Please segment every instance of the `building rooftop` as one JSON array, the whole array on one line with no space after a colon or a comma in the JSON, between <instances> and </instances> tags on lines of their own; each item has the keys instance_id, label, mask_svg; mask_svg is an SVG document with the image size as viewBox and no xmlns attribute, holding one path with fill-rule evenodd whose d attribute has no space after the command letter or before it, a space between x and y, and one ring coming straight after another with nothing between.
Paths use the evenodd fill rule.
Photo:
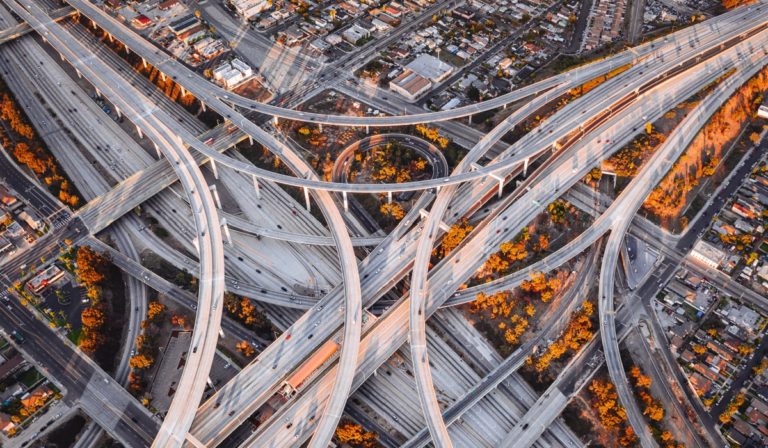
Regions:
<instances>
[{"instance_id":1,"label":"building rooftop","mask_svg":"<svg viewBox=\"0 0 768 448\"><path fill-rule=\"evenodd\" d=\"M453 66L444 62L433 56L426 54L421 54L412 61L406 67L422 77L434 82L438 82L445 78L454 70Z\"/></svg>"}]
</instances>

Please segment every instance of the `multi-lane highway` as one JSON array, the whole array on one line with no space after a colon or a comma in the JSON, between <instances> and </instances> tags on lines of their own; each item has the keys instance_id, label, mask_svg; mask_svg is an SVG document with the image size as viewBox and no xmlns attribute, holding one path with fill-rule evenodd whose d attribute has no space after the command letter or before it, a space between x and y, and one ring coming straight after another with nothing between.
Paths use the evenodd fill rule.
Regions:
<instances>
[{"instance_id":1,"label":"multi-lane highway","mask_svg":"<svg viewBox=\"0 0 768 448\"><path fill-rule=\"evenodd\" d=\"M245 443L250 445L293 444L312 436L311 446L327 446L350 392L404 343L409 327L416 383L428 427L437 445L450 446L451 442L434 389L427 354L425 318L448 302L454 291L482 265L486 257L594 166L632 138L642 127L732 67L754 67L746 56L764 45L765 11L758 7L742 8L659 40L489 101L450 112L392 117L353 117L313 114L261 104L223 91L187 69L91 3L75 0L69 3L248 135L285 161L297 177L271 173L203 144L199 135L177 124L109 65L90 55L87 47L33 3L8 1L9 5L154 142L181 179L196 227L201 290L192 354L181 380L185 392L177 395L156 441L156 445L181 445L185 439L208 446L221 441L268 398L317 347L332 338L342 343L339 355L305 389L291 399ZM221 318L220 298L224 288L224 260L218 212L198 165L210 157L213 172L228 166L237 174L299 187L316 200L330 227L330 238L319 234L317 241L334 243L340 258L342 282L298 320L276 343L204 405L192 423L194 407L202 394ZM328 124L359 126L386 126L452 119L501 106L537 93L543 93L481 140L450 177L397 185L353 185L319 180L305 161L292 149L242 116L230 104L281 118ZM382 192L425 190L437 187L437 199L424 222L416 224L417 209L389 236L358 266L344 221L330 192ZM570 103L486 167L476 164L489 148L530 112L561 95L566 89L625 64L633 64L629 70L598 87L592 94ZM428 269L430 254L446 225L481 208L513 175L526 170L529 162L551 148L554 152L528 179L484 217L469 237L434 268ZM581 252L607 230L616 231L613 214L623 212L627 199L614 203L573 245L537 265L550 269ZM393 305L362 337L362 307L370 307L414 266L411 295ZM89 213L102 229L126 212L119 209L102 216L94 207ZM134 199L139 205L173 182L167 171L164 184L148 196ZM165 254L185 265L194 264L163 248ZM435 194L428 191L418 202L425 207ZM140 187L135 184L116 193L118 198ZM67 232L79 233L80 220L75 219ZM615 342L610 325L601 334ZM300 239L295 233L273 234ZM634 427L641 425L628 412ZM121 208L132 202L116 201ZM260 235L258 228L243 229ZM51 238L40 247L52 246ZM151 241L160 249L164 243ZM196 158L185 147L194 149Z\"/></svg>"},{"instance_id":2,"label":"multi-lane highway","mask_svg":"<svg viewBox=\"0 0 768 448\"><path fill-rule=\"evenodd\" d=\"M7 5L28 23L55 48L59 50L69 61L116 105L122 109L124 114L148 135L172 163L192 207L196 210L195 217L200 265L200 283L196 324L192 337L192 349L187 358L187 365L178 384L176 393L153 445L158 446L177 446L184 442L194 414L189 412L188 402L196 403L201 399L215 352L223 306L224 274L223 241L218 217L211 193L197 163L175 134L170 131L164 123L170 122L166 117L158 117L141 102L142 95L126 82L114 84L106 81L101 76L112 72L103 62L88 58L87 53L77 52L78 46L64 44L68 34L57 24L51 25L42 20L46 15L45 11L30 2L23 6L9 1Z\"/></svg>"}]
</instances>

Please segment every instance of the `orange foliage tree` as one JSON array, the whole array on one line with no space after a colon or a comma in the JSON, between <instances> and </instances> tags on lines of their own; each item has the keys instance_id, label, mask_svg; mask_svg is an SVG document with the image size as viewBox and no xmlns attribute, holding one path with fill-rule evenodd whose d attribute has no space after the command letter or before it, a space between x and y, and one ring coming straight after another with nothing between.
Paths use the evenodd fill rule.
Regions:
<instances>
[{"instance_id":1,"label":"orange foliage tree","mask_svg":"<svg viewBox=\"0 0 768 448\"><path fill-rule=\"evenodd\" d=\"M366 431L361 425L348 421L342 421L338 426L335 432L335 436L340 444L346 444L354 447L367 448L373 448L376 444L377 436L374 432Z\"/></svg>"}]
</instances>

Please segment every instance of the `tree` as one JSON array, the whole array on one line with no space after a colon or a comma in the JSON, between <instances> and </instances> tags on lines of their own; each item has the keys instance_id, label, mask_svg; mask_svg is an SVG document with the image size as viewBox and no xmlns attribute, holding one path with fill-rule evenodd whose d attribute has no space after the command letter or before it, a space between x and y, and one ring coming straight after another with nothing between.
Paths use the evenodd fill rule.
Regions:
<instances>
[{"instance_id":1,"label":"tree","mask_svg":"<svg viewBox=\"0 0 768 448\"><path fill-rule=\"evenodd\" d=\"M547 235L545 234L539 234L538 239L538 243L536 247L538 252L539 251L544 251L548 250L549 246L549 239Z\"/></svg>"},{"instance_id":2,"label":"tree","mask_svg":"<svg viewBox=\"0 0 768 448\"><path fill-rule=\"evenodd\" d=\"M555 224L565 224L565 217L569 207L565 201L559 199L554 202L549 204L547 208L547 212L549 213L550 220Z\"/></svg>"},{"instance_id":3,"label":"tree","mask_svg":"<svg viewBox=\"0 0 768 448\"><path fill-rule=\"evenodd\" d=\"M186 320L184 316L176 315L178 314L173 314L171 320L171 325L183 328L186 326Z\"/></svg>"},{"instance_id":4,"label":"tree","mask_svg":"<svg viewBox=\"0 0 768 448\"><path fill-rule=\"evenodd\" d=\"M148 303L147 319L155 323L159 322L165 312L167 308L166 306L156 301L152 301Z\"/></svg>"},{"instance_id":5,"label":"tree","mask_svg":"<svg viewBox=\"0 0 768 448\"><path fill-rule=\"evenodd\" d=\"M340 444L347 444L355 447L368 448L375 446L377 438L377 434L365 430L362 426L350 421L342 421L338 426L335 432L335 436L338 440Z\"/></svg>"},{"instance_id":6,"label":"tree","mask_svg":"<svg viewBox=\"0 0 768 448\"><path fill-rule=\"evenodd\" d=\"M90 307L83 310L81 314L81 320L83 325L89 329L97 329L103 326L105 322L105 317L103 312L98 308L94 307Z\"/></svg>"},{"instance_id":7,"label":"tree","mask_svg":"<svg viewBox=\"0 0 768 448\"><path fill-rule=\"evenodd\" d=\"M474 102L476 102L480 101L480 92L478 88L473 85L471 85L467 90L467 97Z\"/></svg>"},{"instance_id":8,"label":"tree","mask_svg":"<svg viewBox=\"0 0 768 448\"><path fill-rule=\"evenodd\" d=\"M94 287L99 285L104 281L105 277L104 270L109 261L108 258L86 246L79 246L77 250L75 260L77 267L77 275L86 287Z\"/></svg>"},{"instance_id":9,"label":"tree","mask_svg":"<svg viewBox=\"0 0 768 448\"><path fill-rule=\"evenodd\" d=\"M745 4L752 3L752 0L722 0L722 6L727 9L731 9Z\"/></svg>"},{"instance_id":10,"label":"tree","mask_svg":"<svg viewBox=\"0 0 768 448\"><path fill-rule=\"evenodd\" d=\"M458 246L461 242L474 228L474 226L470 225L466 219L464 219L459 222L453 224L443 238L440 246L435 249L435 253L439 258L443 258L451 251Z\"/></svg>"},{"instance_id":11,"label":"tree","mask_svg":"<svg viewBox=\"0 0 768 448\"><path fill-rule=\"evenodd\" d=\"M130 358L129 364L132 369L146 369L152 366L154 360L150 357L144 354L140 353Z\"/></svg>"},{"instance_id":12,"label":"tree","mask_svg":"<svg viewBox=\"0 0 768 448\"><path fill-rule=\"evenodd\" d=\"M401 220L405 215L406 213L402 206L397 202L394 201L390 203L383 203L380 207L380 211L383 215L391 218L397 221Z\"/></svg>"},{"instance_id":13,"label":"tree","mask_svg":"<svg viewBox=\"0 0 768 448\"><path fill-rule=\"evenodd\" d=\"M635 381L635 386L638 388L643 388L647 389L651 386L652 382L651 378L643 374L638 366L633 366L630 370L630 375Z\"/></svg>"},{"instance_id":14,"label":"tree","mask_svg":"<svg viewBox=\"0 0 768 448\"><path fill-rule=\"evenodd\" d=\"M244 340L242 340L236 344L236 349L241 352L244 356L249 358L254 356L255 352L254 348L251 345L251 344Z\"/></svg>"}]
</instances>

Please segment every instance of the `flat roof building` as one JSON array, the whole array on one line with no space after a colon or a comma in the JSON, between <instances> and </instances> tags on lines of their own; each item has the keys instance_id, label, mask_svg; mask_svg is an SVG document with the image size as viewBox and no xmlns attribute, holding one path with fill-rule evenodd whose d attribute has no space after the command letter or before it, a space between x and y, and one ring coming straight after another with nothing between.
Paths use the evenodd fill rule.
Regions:
<instances>
[{"instance_id":1,"label":"flat roof building","mask_svg":"<svg viewBox=\"0 0 768 448\"><path fill-rule=\"evenodd\" d=\"M720 264L726 257L725 251L703 240L698 240L694 246L690 254L693 259L706 266L712 269L717 269Z\"/></svg>"},{"instance_id":2,"label":"flat roof building","mask_svg":"<svg viewBox=\"0 0 768 448\"><path fill-rule=\"evenodd\" d=\"M433 56L426 54L421 54L405 67L434 83L440 82L449 76L453 72L454 68L453 66L444 62Z\"/></svg>"},{"instance_id":3,"label":"flat roof building","mask_svg":"<svg viewBox=\"0 0 768 448\"><path fill-rule=\"evenodd\" d=\"M411 70L405 70L402 74L390 82L390 89L402 95L412 101L416 99L420 95L430 89L432 84L429 80Z\"/></svg>"}]
</instances>

